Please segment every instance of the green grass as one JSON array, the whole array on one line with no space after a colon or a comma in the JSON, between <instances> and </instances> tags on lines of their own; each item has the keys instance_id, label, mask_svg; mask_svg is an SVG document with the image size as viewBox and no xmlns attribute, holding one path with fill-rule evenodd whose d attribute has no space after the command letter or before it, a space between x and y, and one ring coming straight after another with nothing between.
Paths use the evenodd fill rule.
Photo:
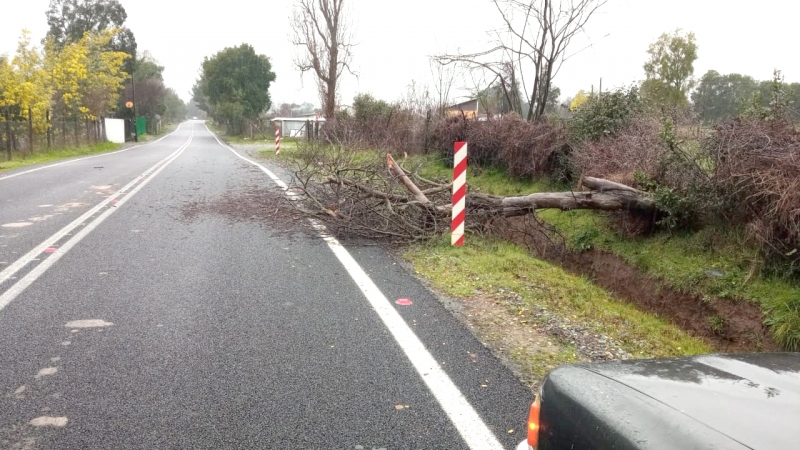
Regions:
<instances>
[{"instance_id":1,"label":"green grass","mask_svg":"<svg viewBox=\"0 0 800 450\"><path fill-rule=\"evenodd\" d=\"M274 141L265 143L265 149L259 151L259 155L271 159L293 161L296 157L298 150L298 143L302 143L303 139L293 138L282 138L280 146L281 152L280 156L275 154L275 146Z\"/></svg>"},{"instance_id":2,"label":"green grass","mask_svg":"<svg viewBox=\"0 0 800 450\"><path fill-rule=\"evenodd\" d=\"M605 213L586 210L563 211L553 210L541 210L538 216L553 225L566 240L567 246L574 251L598 248L620 256L627 262L643 272L660 279L672 288L701 295L712 295L755 302L761 305L776 341L787 349L800 350L800 286L797 282L777 277L761 277L758 268L758 251L744 243L744 231L710 227L694 233L662 233L634 238L625 238L615 231ZM559 191L567 188L547 181L517 181L508 179L501 169L477 169L469 168L468 181L470 188L497 195L517 195L549 191ZM452 169L435 156L418 156L414 162L419 165L428 162L420 171L421 176L450 180Z\"/></svg>"},{"instance_id":3,"label":"green grass","mask_svg":"<svg viewBox=\"0 0 800 450\"><path fill-rule=\"evenodd\" d=\"M513 350L509 352L512 359L534 377L534 381L540 380L551 370L561 365L578 363L580 360L577 355L577 351L573 345L566 344L558 353L542 352L542 351L535 353Z\"/></svg>"},{"instance_id":4,"label":"green grass","mask_svg":"<svg viewBox=\"0 0 800 450\"><path fill-rule=\"evenodd\" d=\"M120 149L121 145L107 142L74 148L62 149L54 149L47 151L35 153L29 157L12 159L11 161L0 161L0 172L8 171L27 166L52 162L64 159L108 152ZM4 154L0 154L0 158L4 158Z\"/></svg>"},{"instance_id":5,"label":"green grass","mask_svg":"<svg viewBox=\"0 0 800 450\"><path fill-rule=\"evenodd\" d=\"M453 247L445 240L413 247L405 253L405 257L412 262L416 270L431 281L435 287L454 297L469 297L480 291L492 293L501 288L521 296L524 308L543 307L560 317L581 323L596 333L602 333L616 340L624 350L637 357L664 357L697 354L712 351L707 343L690 335L664 320L639 310L632 305L615 299L607 292L581 277L573 276L559 267L532 257L525 249L507 242L471 235L469 245L461 248Z\"/></svg>"}]
</instances>

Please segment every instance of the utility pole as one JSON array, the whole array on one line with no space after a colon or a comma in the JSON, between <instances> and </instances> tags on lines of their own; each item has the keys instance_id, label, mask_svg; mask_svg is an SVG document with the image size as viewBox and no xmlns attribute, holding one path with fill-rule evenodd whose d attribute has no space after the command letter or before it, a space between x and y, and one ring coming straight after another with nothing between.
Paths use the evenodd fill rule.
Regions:
<instances>
[{"instance_id":1,"label":"utility pole","mask_svg":"<svg viewBox=\"0 0 800 450\"><path fill-rule=\"evenodd\" d=\"M136 109L135 84L136 57L135 53L132 57L133 59L131 78L132 82L132 96L134 123L134 141L138 143L138 129Z\"/></svg>"},{"instance_id":2,"label":"utility pole","mask_svg":"<svg viewBox=\"0 0 800 450\"><path fill-rule=\"evenodd\" d=\"M138 143L138 123L136 111L136 107L135 86L135 81L133 73L132 76L132 100L133 104L134 128L134 141Z\"/></svg>"}]
</instances>

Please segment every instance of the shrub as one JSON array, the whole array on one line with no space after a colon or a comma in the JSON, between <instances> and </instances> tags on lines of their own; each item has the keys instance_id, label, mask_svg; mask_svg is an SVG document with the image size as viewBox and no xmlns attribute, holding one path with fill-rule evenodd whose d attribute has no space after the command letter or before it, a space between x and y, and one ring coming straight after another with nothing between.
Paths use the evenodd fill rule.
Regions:
<instances>
[{"instance_id":1,"label":"shrub","mask_svg":"<svg viewBox=\"0 0 800 450\"><path fill-rule=\"evenodd\" d=\"M578 145L588 140L595 140L603 137L612 136L619 130L627 126L631 117L642 110L642 104L637 87L632 87L627 89L620 89L606 93L591 95L588 100L577 107L570 122L569 131L570 138L574 144Z\"/></svg>"},{"instance_id":2,"label":"shrub","mask_svg":"<svg viewBox=\"0 0 800 450\"><path fill-rule=\"evenodd\" d=\"M703 149L714 164L713 178L717 194L720 198L719 208L729 219L747 224L753 236L763 243L767 252L775 256L798 257L796 249L800 248L800 134L787 120L735 120L719 126L704 143Z\"/></svg>"},{"instance_id":3,"label":"shrub","mask_svg":"<svg viewBox=\"0 0 800 450\"><path fill-rule=\"evenodd\" d=\"M661 162L666 157L668 149L660 135L662 126L657 118L641 115L631 119L627 126L619 130L613 135L603 136L595 140L588 140L575 147L573 153L573 162L581 175L605 178L622 183L631 185L635 183L634 174L640 173L651 179L656 179Z\"/></svg>"},{"instance_id":4,"label":"shrub","mask_svg":"<svg viewBox=\"0 0 800 450\"><path fill-rule=\"evenodd\" d=\"M340 112L336 119L326 123L325 130L326 138L330 141L356 148L367 149L378 149L412 153L419 153L426 149L430 131L432 118L430 112L427 116L414 113L398 104L391 104L382 100L378 100L368 94L358 94L353 101L353 113Z\"/></svg>"},{"instance_id":5,"label":"shrub","mask_svg":"<svg viewBox=\"0 0 800 450\"><path fill-rule=\"evenodd\" d=\"M509 114L499 119L486 121L469 120L463 117L450 117L440 123L433 132L433 148L445 155L452 155L454 141L465 141L469 142L469 158L471 163L484 167L496 167L504 169L510 177L517 179L548 176L555 180L570 180L572 175L568 155L570 151L566 137L566 129L560 121L542 120L536 123L528 123L515 114Z\"/></svg>"}]
</instances>

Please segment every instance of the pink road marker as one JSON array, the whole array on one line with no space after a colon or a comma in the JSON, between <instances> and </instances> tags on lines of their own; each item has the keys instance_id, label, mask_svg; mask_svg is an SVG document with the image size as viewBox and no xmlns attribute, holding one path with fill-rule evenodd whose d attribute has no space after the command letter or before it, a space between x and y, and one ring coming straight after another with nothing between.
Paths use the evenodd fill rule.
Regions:
<instances>
[{"instance_id":1,"label":"pink road marker","mask_svg":"<svg viewBox=\"0 0 800 450\"><path fill-rule=\"evenodd\" d=\"M44 253L53 253L57 251L58 249L55 247L49 247L44 250Z\"/></svg>"},{"instance_id":2,"label":"pink road marker","mask_svg":"<svg viewBox=\"0 0 800 450\"><path fill-rule=\"evenodd\" d=\"M403 306L409 306L413 304L413 302L409 299L403 298L396 300L396 304Z\"/></svg>"}]
</instances>

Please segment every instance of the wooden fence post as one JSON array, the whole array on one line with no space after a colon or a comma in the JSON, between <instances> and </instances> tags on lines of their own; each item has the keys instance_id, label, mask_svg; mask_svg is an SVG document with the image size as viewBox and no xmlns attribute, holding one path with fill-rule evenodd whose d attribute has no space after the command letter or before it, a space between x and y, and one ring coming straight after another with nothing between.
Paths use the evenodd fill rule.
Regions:
<instances>
[{"instance_id":1,"label":"wooden fence post","mask_svg":"<svg viewBox=\"0 0 800 450\"><path fill-rule=\"evenodd\" d=\"M32 108L28 106L28 137L29 141L28 146L29 154L30 156L33 152L33 137L32 114Z\"/></svg>"},{"instance_id":2,"label":"wooden fence post","mask_svg":"<svg viewBox=\"0 0 800 450\"><path fill-rule=\"evenodd\" d=\"M47 144L47 148L50 149L51 147L51 128L50 113L50 109L46 110L46 124Z\"/></svg>"},{"instance_id":3,"label":"wooden fence post","mask_svg":"<svg viewBox=\"0 0 800 450\"><path fill-rule=\"evenodd\" d=\"M12 158L12 143L10 121L10 113L8 105L6 108L6 116L5 127L6 131L5 135L6 149L7 159L9 162Z\"/></svg>"}]
</instances>

